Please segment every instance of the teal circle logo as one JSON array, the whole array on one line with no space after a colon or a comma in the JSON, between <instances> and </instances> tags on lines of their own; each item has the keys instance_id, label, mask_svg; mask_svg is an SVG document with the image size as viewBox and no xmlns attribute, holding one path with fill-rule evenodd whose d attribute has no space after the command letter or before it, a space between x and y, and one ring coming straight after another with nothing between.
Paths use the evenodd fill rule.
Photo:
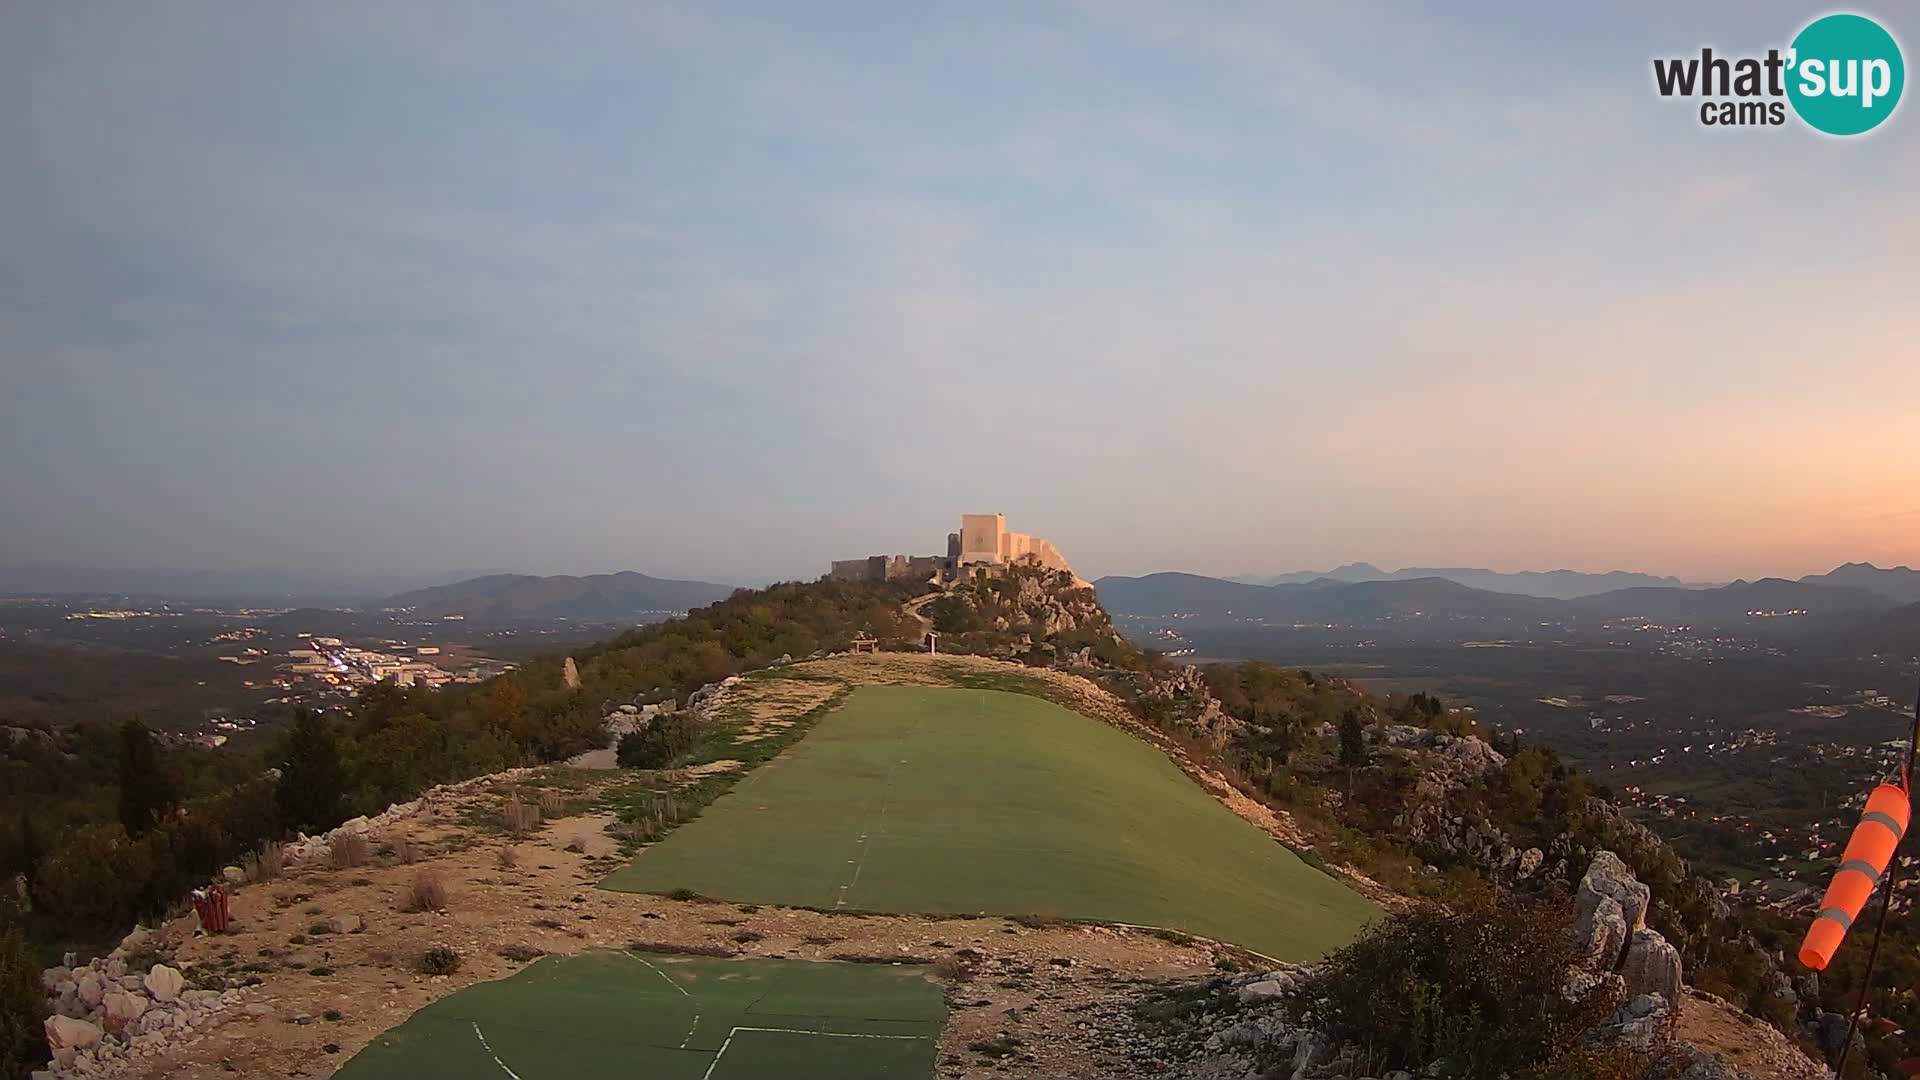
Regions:
<instances>
[{"instance_id":1,"label":"teal circle logo","mask_svg":"<svg viewBox=\"0 0 1920 1080\"><path fill-rule=\"evenodd\" d=\"M1897 107L1904 87L1904 64L1899 46L1891 34L1873 20L1856 14L1831 14L1818 19L1804 27L1792 41L1787 93L1795 112L1810 126L1829 135L1848 136L1866 133L1884 122Z\"/></svg>"}]
</instances>

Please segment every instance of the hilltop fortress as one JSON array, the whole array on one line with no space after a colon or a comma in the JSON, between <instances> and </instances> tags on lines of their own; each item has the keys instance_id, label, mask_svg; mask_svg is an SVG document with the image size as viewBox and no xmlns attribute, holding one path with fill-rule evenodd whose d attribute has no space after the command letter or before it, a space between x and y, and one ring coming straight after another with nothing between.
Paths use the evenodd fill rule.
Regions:
<instances>
[{"instance_id":1,"label":"hilltop fortress","mask_svg":"<svg viewBox=\"0 0 1920 1080\"><path fill-rule=\"evenodd\" d=\"M1047 568L1073 573L1061 550L1044 538L1007 530L1005 514L962 514L960 531L948 534L945 556L876 555L832 562L828 576L835 580L862 581L908 580L913 581L951 581L959 577L965 567L997 567L1029 559Z\"/></svg>"}]
</instances>

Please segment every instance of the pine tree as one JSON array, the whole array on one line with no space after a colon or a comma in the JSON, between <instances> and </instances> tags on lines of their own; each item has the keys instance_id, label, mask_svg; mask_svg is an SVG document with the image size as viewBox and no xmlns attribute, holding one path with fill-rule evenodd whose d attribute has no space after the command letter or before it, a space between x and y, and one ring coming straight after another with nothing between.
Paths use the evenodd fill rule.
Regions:
<instances>
[{"instance_id":1,"label":"pine tree","mask_svg":"<svg viewBox=\"0 0 1920 1080\"><path fill-rule=\"evenodd\" d=\"M335 737L326 720L316 713L302 709L297 715L275 794L283 827L315 834L337 825L345 816L342 811L344 774Z\"/></svg>"},{"instance_id":2,"label":"pine tree","mask_svg":"<svg viewBox=\"0 0 1920 1080\"><path fill-rule=\"evenodd\" d=\"M1354 774L1356 770L1364 766L1367 758L1362 721L1358 710L1350 708L1343 713L1339 723L1338 733L1339 741L1339 763L1347 772L1346 793L1348 799L1352 797Z\"/></svg>"},{"instance_id":3,"label":"pine tree","mask_svg":"<svg viewBox=\"0 0 1920 1080\"><path fill-rule=\"evenodd\" d=\"M119 767L119 819L130 836L140 836L177 804L177 798L170 780L162 769L152 734L137 718L123 724L120 732L122 743Z\"/></svg>"},{"instance_id":4,"label":"pine tree","mask_svg":"<svg viewBox=\"0 0 1920 1080\"><path fill-rule=\"evenodd\" d=\"M1358 710L1349 709L1343 715L1339 723L1339 764L1343 767L1352 769L1364 766L1367 759L1362 721Z\"/></svg>"}]
</instances>

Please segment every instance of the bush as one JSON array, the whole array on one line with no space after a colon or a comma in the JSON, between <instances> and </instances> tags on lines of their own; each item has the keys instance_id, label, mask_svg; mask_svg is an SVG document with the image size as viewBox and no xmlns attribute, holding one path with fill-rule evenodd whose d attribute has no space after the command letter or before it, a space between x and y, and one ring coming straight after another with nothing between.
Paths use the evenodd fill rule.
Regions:
<instances>
[{"instance_id":1,"label":"bush","mask_svg":"<svg viewBox=\"0 0 1920 1080\"><path fill-rule=\"evenodd\" d=\"M619 742L616 757L620 767L648 769L666 768L691 752L698 741L698 724L690 710L657 716L644 730L624 735Z\"/></svg>"},{"instance_id":2,"label":"bush","mask_svg":"<svg viewBox=\"0 0 1920 1080\"><path fill-rule=\"evenodd\" d=\"M1601 987L1572 1003L1560 994L1566 971L1578 956L1565 903L1506 899L1498 908L1454 913L1432 906L1390 916L1334 955L1295 992L1294 1006L1307 1009L1333 1040L1369 1055L1364 1065L1373 1074L1434 1064L1443 1077L1464 1078L1509 1075L1521 1080L1630 1078L1646 1067L1644 1059L1610 1059L1585 1052L1581 1037L1621 1003Z\"/></svg>"},{"instance_id":3,"label":"bush","mask_svg":"<svg viewBox=\"0 0 1920 1080\"><path fill-rule=\"evenodd\" d=\"M285 863L284 848L282 844L272 841L268 841L261 844L257 852L249 855L243 865L247 872L250 881L263 882L277 879L283 872Z\"/></svg>"},{"instance_id":4,"label":"bush","mask_svg":"<svg viewBox=\"0 0 1920 1080\"><path fill-rule=\"evenodd\" d=\"M539 826L541 822L541 812L538 806L522 802L516 799L510 799L502 808L502 818L505 829L514 836L523 836Z\"/></svg>"},{"instance_id":5,"label":"bush","mask_svg":"<svg viewBox=\"0 0 1920 1080\"><path fill-rule=\"evenodd\" d=\"M546 955L544 950L525 944L511 944L502 947L497 950L498 955L506 959L517 962L525 963Z\"/></svg>"},{"instance_id":6,"label":"bush","mask_svg":"<svg viewBox=\"0 0 1920 1080\"><path fill-rule=\"evenodd\" d=\"M422 871L413 878L404 910L411 912L445 911L448 903L448 895L446 887L439 875L431 871Z\"/></svg>"},{"instance_id":7,"label":"bush","mask_svg":"<svg viewBox=\"0 0 1920 1080\"><path fill-rule=\"evenodd\" d=\"M431 976L452 974L460 968L462 959L459 953L448 945L433 945L422 952L415 960L414 969L419 974Z\"/></svg>"},{"instance_id":8,"label":"bush","mask_svg":"<svg viewBox=\"0 0 1920 1080\"><path fill-rule=\"evenodd\" d=\"M370 858L370 845L364 837L353 835L342 835L334 839L329 846L328 857L329 865L336 870L363 866Z\"/></svg>"},{"instance_id":9,"label":"bush","mask_svg":"<svg viewBox=\"0 0 1920 1080\"><path fill-rule=\"evenodd\" d=\"M516 850L510 846L505 846L498 850L496 858L496 865L503 870L510 870L516 868L518 864Z\"/></svg>"},{"instance_id":10,"label":"bush","mask_svg":"<svg viewBox=\"0 0 1920 1080\"><path fill-rule=\"evenodd\" d=\"M40 967L19 931L9 927L0 936L0 1076L25 1077L48 1058L43 1026L47 999L40 982Z\"/></svg>"},{"instance_id":11,"label":"bush","mask_svg":"<svg viewBox=\"0 0 1920 1080\"><path fill-rule=\"evenodd\" d=\"M42 862L35 877L35 892L38 908L66 926L80 933L130 926L146 906L145 894L154 873L150 845L130 839L119 823L80 827Z\"/></svg>"}]
</instances>

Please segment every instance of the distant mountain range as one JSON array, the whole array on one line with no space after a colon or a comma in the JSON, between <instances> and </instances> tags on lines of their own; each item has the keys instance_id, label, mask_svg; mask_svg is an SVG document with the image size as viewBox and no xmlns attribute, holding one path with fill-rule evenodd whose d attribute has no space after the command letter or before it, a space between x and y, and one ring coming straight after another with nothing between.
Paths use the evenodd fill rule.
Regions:
<instances>
[{"instance_id":1,"label":"distant mountain range","mask_svg":"<svg viewBox=\"0 0 1920 1080\"><path fill-rule=\"evenodd\" d=\"M1904 565L1883 569L1868 563L1847 563L1825 574L1805 576L1799 580L1805 583L1843 586L1867 589L1904 603L1920 602L1920 572Z\"/></svg>"},{"instance_id":2,"label":"distant mountain range","mask_svg":"<svg viewBox=\"0 0 1920 1080\"><path fill-rule=\"evenodd\" d=\"M734 587L706 582L663 579L628 571L619 573L582 576L546 576L498 574L397 594L376 605L383 609L408 609L425 616L459 615L480 620L624 618L648 614L679 613L724 599L734 591Z\"/></svg>"},{"instance_id":3,"label":"distant mountain range","mask_svg":"<svg viewBox=\"0 0 1920 1080\"><path fill-rule=\"evenodd\" d=\"M1270 585L1176 573L1100 578L1094 585L1103 604L1114 614L1193 619L1196 626L1243 624L1250 621L1281 625L1327 623L1360 624L1419 615L1429 618L1493 622L1579 621L1638 616L1664 622L1724 624L1791 612L1825 615L1882 612L1896 607L1909 580L1896 571L1842 569L1800 581L1773 578L1716 586L1638 585L1569 597L1545 597L1472 586L1440 574L1411 578L1396 576L1343 580L1327 575ZM1346 567L1348 575L1363 575L1365 570ZM1852 581L1871 581L1876 587L1857 585ZM1565 571L1535 576L1551 579ZM1573 575L1603 579L1614 575ZM1510 580L1526 575L1498 575ZM1644 575L1620 574L1630 580Z\"/></svg>"},{"instance_id":4,"label":"distant mountain range","mask_svg":"<svg viewBox=\"0 0 1920 1080\"><path fill-rule=\"evenodd\" d=\"M1640 587L1709 588L1708 584L1684 582L1677 578L1622 571L1591 573L1563 570L1506 573L1479 568L1443 568L1411 567L1388 572L1366 562L1355 562L1325 572L1305 571L1270 576L1242 575L1228 580L1257 585L1311 584L1322 580L1349 583L1440 578L1485 591L1555 599L1571 599L1627 588Z\"/></svg>"}]
</instances>

